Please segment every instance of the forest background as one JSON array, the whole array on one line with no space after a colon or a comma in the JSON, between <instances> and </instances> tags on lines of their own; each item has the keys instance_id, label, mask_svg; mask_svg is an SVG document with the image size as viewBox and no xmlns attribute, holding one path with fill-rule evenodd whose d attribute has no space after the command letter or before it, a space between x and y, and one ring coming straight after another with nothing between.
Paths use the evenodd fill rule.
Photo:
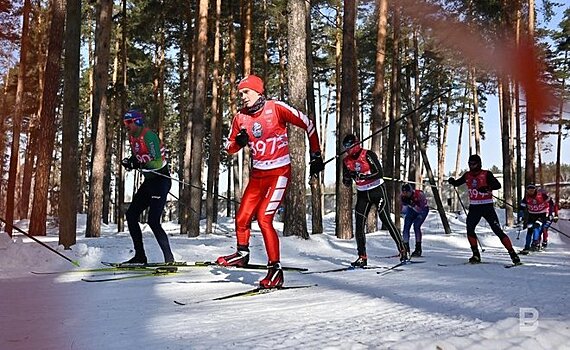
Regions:
<instances>
[{"instance_id":1,"label":"forest background","mask_svg":"<svg viewBox=\"0 0 570 350\"><path fill-rule=\"evenodd\" d=\"M30 235L45 235L49 222L59 226L59 242L67 248L75 244L77 213L87 213L86 237L99 237L102 223L116 222L119 232L124 230L125 193L131 192L141 180L137 174L129 183L119 161L129 154L121 117L128 108L137 108L146 115L145 124L158 132L168 147L173 180L182 186L173 203L181 234L192 237L211 232L219 214L232 215L249 178L248 152L230 158L223 150L224 137L239 106L236 88L239 79L254 72L265 80L268 94L304 111L318 125L325 159L329 161L323 175L307 184L305 135L302 130L291 128L292 181L284 202L284 234L303 237L322 232L325 192L334 194L337 237L352 238L352 191L339 182L342 148L340 142L348 131L369 139L365 145L381 155L395 219L399 225L398 195L401 181L409 181L429 192L431 205L439 211L445 232L449 231L445 210L455 210L464 199L450 201L456 194L443 181L450 175L459 176L469 153L479 153L487 165L483 146L492 130L500 130L500 142L491 153L502 158L491 170L502 175L503 189L498 200L507 210L506 225L514 225L514 214L526 183L552 184L552 194L560 206L567 204L570 166L562 161L563 143L570 129L568 98L570 10L563 1L505 0L386 0L364 1L252 0L230 1L213 0L175 1L170 0L20 1L0 0L0 74L3 88L0 97L0 212L4 222L30 219ZM200 232L199 219L206 218L206 232ZM369 230L374 230L376 216L369 217ZM546 154L556 155L546 165L543 159ZM497 104L489 104L489 97L495 95ZM309 210L311 229L306 227ZM11 224L3 229L11 235Z\"/></svg>"}]
</instances>

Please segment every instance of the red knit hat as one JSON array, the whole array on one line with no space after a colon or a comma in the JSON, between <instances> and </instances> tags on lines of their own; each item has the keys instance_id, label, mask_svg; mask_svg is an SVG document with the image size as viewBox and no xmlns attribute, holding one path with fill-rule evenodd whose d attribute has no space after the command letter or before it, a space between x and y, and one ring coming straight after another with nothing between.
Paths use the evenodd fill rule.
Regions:
<instances>
[{"instance_id":1,"label":"red knit hat","mask_svg":"<svg viewBox=\"0 0 570 350\"><path fill-rule=\"evenodd\" d=\"M259 94L263 94L264 90L264 84L262 79L257 76L253 75L249 75L240 81L238 85L238 90L240 90L246 88L250 89L259 93Z\"/></svg>"}]
</instances>

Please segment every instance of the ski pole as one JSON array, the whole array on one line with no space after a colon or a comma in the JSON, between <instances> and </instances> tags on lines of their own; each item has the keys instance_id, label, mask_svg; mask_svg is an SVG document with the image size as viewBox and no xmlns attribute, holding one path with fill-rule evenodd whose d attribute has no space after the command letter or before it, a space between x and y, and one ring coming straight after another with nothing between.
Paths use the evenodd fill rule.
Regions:
<instances>
[{"instance_id":1,"label":"ski pole","mask_svg":"<svg viewBox=\"0 0 570 350\"><path fill-rule=\"evenodd\" d=\"M551 229L552 229L560 234L561 234L569 238L570 238L570 236L563 232L557 229L552 226L548 227Z\"/></svg>"},{"instance_id":2,"label":"ski pole","mask_svg":"<svg viewBox=\"0 0 570 350\"><path fill-rule=\"evenodd\" d=\"M406 118L420 110L432 104L436 100L447 93L451 89L446 89L446 90L414 109L403 115L389 124L375 131L365 138L361 139L358 144L361 144L375 135L383 131L388 128L393 126L400 121ZM323 166L339 157L348 151L348 149L345 149L331 158L325 161L323 164ZM350 147L354 147L357 143L355 143Z\"/></svg>"},{"instance_id":3,"label":"ski pole","mask_svg":"<svg viewBox=\"0 0 570 350\"><path fill-rule=\"evenodd\" d=\"M383 177L384 180L393 181L395 182L410 183L419 185L424 186L439 188L438 186L429 184L425 184L423 183L406 180L390 178L391 177Z\"/></svg>"},{"instance_id":4,"label":"ski pole","mask_svg":"<svg viewBox=\"0 0 570 350\"><path fill-rule=\"evenodd\" d=\"M176 181L181 184L187 186L194 188L199 189L203 192L207 192L204 189L185 182L181 180L172 177L158 172L154 170L150 170L146 169L145 170L144 172L140 169L136 169L138 170L142 173L147 172L148 172ZM240 202L226 197L222 195L218 194L217 195L217 196L223 199L225 199L235 203L236 204L240 204Z\"/></svg>"},{"instance_id":5,"label":"ski pole","mask_svg":"<svg viewBox=\"0 0 570 350\"><path fill-rule=\"evenodd\" d=\"M459 193L456 187L454 185L453 187L457 195L459 201L467 217L467 211L465 206L462 201ZM480 247L482 252L485 252L485 249L480 241L477 236L477 241Z\"/></svg>"},{"instance_id":6,"label":"ski pole","mask_svg":"<svg viewBox=\"0 0 570 350\"><path fill-rule=\"evenodd\" d=\"M54 253L60 256L74 265L78 267L80 266L78 262L71 259L52 248L43 242L32 236L23 230L16 226L8 222L2 218L0 218L0 221L4 222L7 225L28 237L29 238L43 246Z\"/></svg>"},{"instance_id":7,"label":"ski pole","mask_svg":"<svg viewBox=\"0 0 570 350\"><path fill-rule=\"evenodd\" d=\"M515 206L510 203L506 202L505 200L494 195L491 195L496 199L513 208L514 209L518 209Z\"/></svg>"}]
</instances>

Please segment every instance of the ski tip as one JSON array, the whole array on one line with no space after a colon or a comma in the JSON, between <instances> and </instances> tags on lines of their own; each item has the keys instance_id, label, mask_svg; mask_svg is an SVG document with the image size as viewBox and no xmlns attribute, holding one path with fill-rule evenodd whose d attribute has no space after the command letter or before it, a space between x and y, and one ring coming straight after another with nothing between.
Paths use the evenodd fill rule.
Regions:
<instances>
[{"instance_id":1,"label":"ski tip","mask_svg":"<svg viewBox=\"0 0 570 350\"><path fill-rule=\"evenodd\" d=\"M70 262L77 267L80 267L80 265L78 261L77 260L74 260Z\"/></svg>"},{"instance_id":2,"label":"ski tip","mask_svg":"<svg viewBox=\"0 0 570 350\"><path fill-rule=\"evenodd\" d=\"M175 300L173 301L176 305L185 306L186 304L186 303Z\"/></svg>"}]
</instances>

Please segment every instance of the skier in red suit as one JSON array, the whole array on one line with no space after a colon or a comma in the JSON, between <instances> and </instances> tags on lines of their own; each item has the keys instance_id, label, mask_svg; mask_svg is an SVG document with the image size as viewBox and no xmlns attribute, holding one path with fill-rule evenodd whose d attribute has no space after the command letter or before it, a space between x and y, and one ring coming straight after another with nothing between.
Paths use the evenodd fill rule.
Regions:
<instances>
[{"instance_id":1,"label":"skier in red suit","mask_svg":"<svg viewBox=\"0 0 570 350\"><path fill-rule=\"evenodd\" d=\"M264 95L264 84L261 78L251 74L239 82L238 89L244 106L234 117L230 133L225 148L231 155L248 145L252 160L252 168L249 182L244 192L235 220L237 240L237 252L217 258L217 264L225 266L247 266L249 259L249 244L251 223L255 215L262 233L268 257L268 274L260 282L261 288L278 288L284 283L283 273L280 261L280 252L278 235L273 226L273 219L282 200L291 175L291 170L287 128L287 124L292 124L306 130L309 139L310 155L310 175L314 176L324 169L317 131L312 121L301 112L280 101L266 99Z\"/></svg>"}]
</instances>

